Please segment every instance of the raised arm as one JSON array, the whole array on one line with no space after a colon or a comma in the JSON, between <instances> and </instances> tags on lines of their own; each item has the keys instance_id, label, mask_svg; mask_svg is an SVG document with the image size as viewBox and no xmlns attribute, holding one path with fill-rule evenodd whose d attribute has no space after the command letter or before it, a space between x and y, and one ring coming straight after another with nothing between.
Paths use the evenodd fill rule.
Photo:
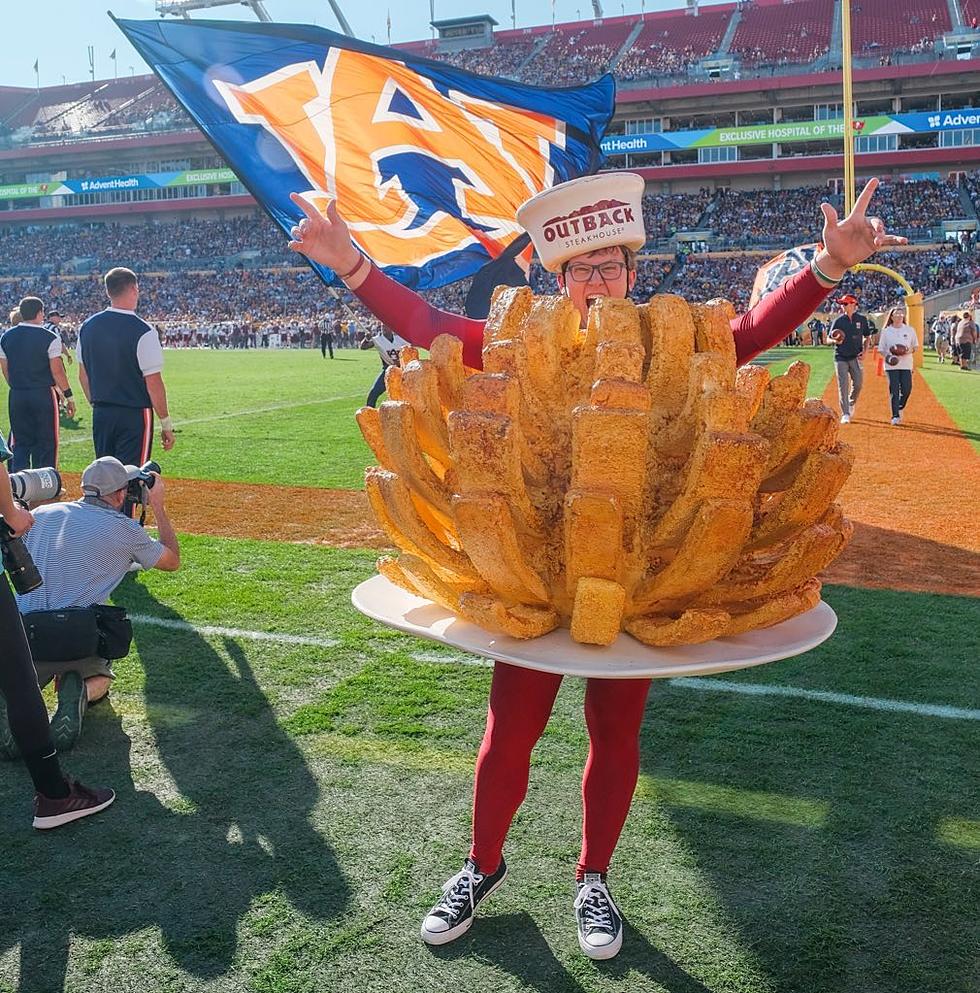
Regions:
<instances>
[{"instance_id":1,"label":"raised arm","mask_svg":"<svg viewBox=\"0 0 980 993\"><path fill-rule=\"evenodd\" d=\"M361 254L352 241L348 227L337 211L336 201L331 201L324 215L298 194L292 194L291 199L306 215L293 229L289 248L318 263L333 269L379 320L415 346L427 348L439 334L448 333L461 339L464 345L463 362L472 368L482 368L483 323L434 308L416 293L402 286L383 273Z\"/></svg>"},{"instance_id":2,"label":"raised arm","mask_svg":"<svg viewBox=\"0 0 980 993\"><path fill-rule=\"evenodd\" d=\"M738 362L743 365L756 355L778 343L808 318L851 267L865 260L879 249L906 244L908 239L888 234L880 218L867 216L867 209L878 185L877 178L867 183L850 214L841 222L834 207L828 203L821 204L824 221L822 239L824 246L815 259L816 266L807 268L793 276L732 324ZM817 273L830 278L821 279Z\"/></svg>"}]
</instances>

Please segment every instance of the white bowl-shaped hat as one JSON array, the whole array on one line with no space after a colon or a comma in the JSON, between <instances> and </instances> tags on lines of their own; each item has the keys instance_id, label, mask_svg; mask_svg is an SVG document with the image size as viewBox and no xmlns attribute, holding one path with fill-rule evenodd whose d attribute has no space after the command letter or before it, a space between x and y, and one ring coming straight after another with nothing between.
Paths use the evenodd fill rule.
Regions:
<instances>
[{"instance_id":1,"label":"white bowl-shaped hat","mask_svg":"<svg viewBox=\"0 0 980 993\"><path fill-rule=\"evenodd\" d=\"M642 211L642 197L645 185L642 176L627 172L605 172L568 181L545 190L525 202L517 211L517 220L529 234L544 268L552 272L560 272L563 264L572 257L610 246L622 246L635 250L642 248L646 240Z\"/></svg>"}]
</instances>

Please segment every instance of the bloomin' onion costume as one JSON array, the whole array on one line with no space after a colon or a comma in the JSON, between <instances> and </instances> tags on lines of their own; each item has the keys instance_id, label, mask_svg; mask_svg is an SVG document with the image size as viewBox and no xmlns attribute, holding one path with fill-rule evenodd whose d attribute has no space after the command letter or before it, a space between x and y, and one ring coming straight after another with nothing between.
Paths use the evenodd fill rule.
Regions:
<instances>
[{"instance_id":1,"label":"bloomin' onion costume","mask_svg":"<svg viewBox=\"0 0 980 993\"><path fill-rule=\"evenodd\" d=\"M520 638L533 638L565 625L578 642L609 646L623 630L654 646L691 644L773 625L817 605L821 588L815 576L840 553L852 530L834 501L852 468L852 451L837 441L837 416L819 400L805 400L809 368L800 362L772 380L764 367L737 367L727 303L691 304L673 295L654 296L645 306L605 297L592 307L588 328L580 331L578 311L566 297L535 297L524 288L498 290L486 324L481 374L464 369L459 340L445 335L434 340L429 360L408 348L388 377L388 403L358 412L361 429L381 465L367 471L367 491L378 522L402 555L380 559L379 570L399 587L440 604L469 621Z\"/></svg>"}]
</instances>

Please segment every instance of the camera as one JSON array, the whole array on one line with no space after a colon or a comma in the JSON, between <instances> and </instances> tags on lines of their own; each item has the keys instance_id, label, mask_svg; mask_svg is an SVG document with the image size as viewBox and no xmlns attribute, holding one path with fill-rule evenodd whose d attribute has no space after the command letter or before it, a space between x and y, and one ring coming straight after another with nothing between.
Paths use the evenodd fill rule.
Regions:
<instances>
[{"instance_id":1,"label":"camera","mask_svg":"<svg viewBox=\"0 0 980 993\"><path fill-rule=\"evenodd\" d=\"M8 574L16 592L22 595L29 593L41 586L43 580L31 556L22 540L14 537L12 529L0 517L0 556L5 570ZM15 500L24 507L55 498L60 494L62 486L60 474L53 468L24 470L10 475L11 488Z\"/></svg>"},{"instance_id":2,"label":"camera","mask_svg":"<svg viewBox=\"0 0 980 993\"><path fill-rule=\"evenodd\" d=\"M126 499L134 503L145 503L145 491L153 488L155 481L155 477L152 473L162 474L162 468L156 461L150 460L139 468L139 475L128 482Z\"/></svg>"},{"instance_id":3,"label":"camera","mask_svg":"<svg viewBox=\"0 0 980 993\"><path fill-rule=\"evenodd\" d=\"M125 501L123 507L124 513L130 516L132 508L140 506L140 513L139 522L142 527L145 523L148 491L154 487L155 479L152 473L162 474L161 466L156 462L150 459L139 468L139 474L128 483Z\"/></svg>"}]
</instances>

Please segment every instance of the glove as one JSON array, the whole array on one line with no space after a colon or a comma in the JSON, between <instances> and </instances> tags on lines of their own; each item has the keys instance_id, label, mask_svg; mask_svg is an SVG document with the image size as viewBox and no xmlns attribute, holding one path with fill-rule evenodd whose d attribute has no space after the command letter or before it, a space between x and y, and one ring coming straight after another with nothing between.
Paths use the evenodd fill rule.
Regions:
<instances>
[{"instance_id":1,"label":"glove","mask_svg":"<svg viewBox=\"0 0 980 993\"><path fill-rule=\"evenodd\" d=\"M886 363L890 366L895 366L898 364L899 360L898 356L891 354L885 358Z\"/></svg>"},{"instance_id":2,"label":"glove","mask_svg":"<svg viewBox=\"0 0 980 993\"><path fill-rule=\"evenodd\" d=\"M908 350L907 346L900 344L891 346L890 351L893 356L901 356L907 354Z\"/></svg>"}]
</instances>

